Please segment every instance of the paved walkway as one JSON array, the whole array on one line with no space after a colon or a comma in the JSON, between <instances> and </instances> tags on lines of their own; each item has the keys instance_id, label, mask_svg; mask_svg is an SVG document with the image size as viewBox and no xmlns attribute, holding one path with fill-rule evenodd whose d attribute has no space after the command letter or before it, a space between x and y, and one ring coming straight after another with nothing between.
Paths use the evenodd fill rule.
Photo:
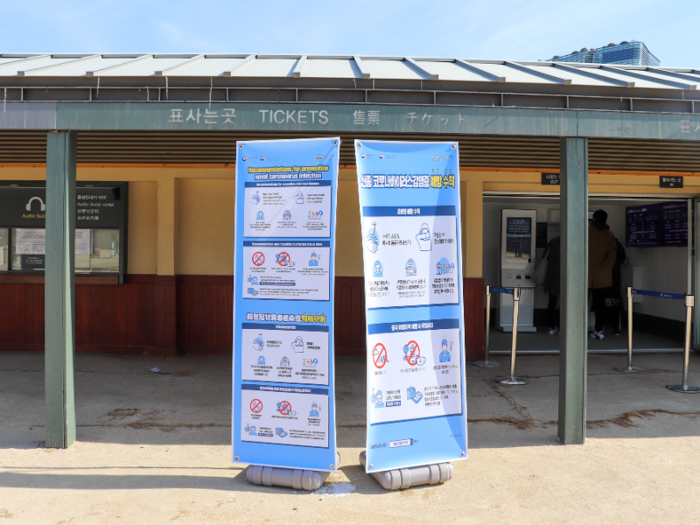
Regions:
<instances>
[{"instance_id":1,"label":"paved walkway","mask_svg":"<svg viewBox=\"0 0 700 525\"><path fill-rule=\"evenodd\" d=\"M556 356L522 357L518 362L518 374L532 379L528 386L507 387L494 384L490 379L505 372L506 358L499 369L468 368L469 460L455 463L455 479L445 484L387 493L359 466L358 456L365 444L364 361L342 358L337 365L338 444L341 454L340 468L319 491L311 493L249 485L244 470L230 464L230 359L222 357L188 357L163 360L149 357L78 355L76 361L78 443L66 450L44 449L43 354L2 353L0 361L0 524L137 524L382 523L405 525L443 523L681 523L695 521L700 514L700 396L670 393L664 385L680 381L681 355L640 355L634 362L649 371L634 375L617 374L611 367L624 365L624 355L590 355L589 360L588 437L584 446L561 446L556 438L558 364ZM692 355L691 382L700 383L700 356ZM154 366L173 373L166 376L148 372Z\"/></svg>"}]
</instances>

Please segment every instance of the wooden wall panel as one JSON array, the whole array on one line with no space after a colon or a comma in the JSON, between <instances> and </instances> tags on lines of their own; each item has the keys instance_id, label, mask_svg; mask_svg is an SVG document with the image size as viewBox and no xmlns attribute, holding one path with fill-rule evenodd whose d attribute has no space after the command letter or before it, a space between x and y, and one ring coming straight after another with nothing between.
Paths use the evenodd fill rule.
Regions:
<instances>
[{"instance_id":1,"label":"wooden wall panel","mask_svg":"<svg viewBox=\"0 0 700 525\"><path fill-rule=\"evenodd\" d=\"M335 354L339 356L354 356L361 357L365 355L366 339L364 285L364 277L336 277L335 290L334 321L335 337Z\"/></svg>"},{"instance_id":2,"label":"wooden wall panel","mask_svg":"<svg viewBox=\"0 0 700 525\"><path fill-rule=\"evenodd\" d=\"M190 353L223 354L230 354L232 350L233 318L233 278L229 276L177 276L177 326L178 348L182 351Z\"/></svg>"},{"instance_id":3,"label":"wooden wall panel","mask_svg":"<svg viewBox=\"0 0 700 525\"><path fill-rule=\"evenodd\" d=\"M464 297L465 339L465 351L467 361L482 360L484 356L485 298L485 283L483 278L467 278L463 279Z\"/></svg>"},{"instance_id":4,"label":"wooden wall panel","mask_svg":"<svg viewBox=\"0 0 700 525\"><path fill-rule=\"evenodd\" d=\"M178 276L174 278L160 278L150 275L129 275L125 285L105 284L76 284L76 350L82 352L139 353L146 352L165 353L230 354L232 350L233 312L233 278L229 276ZM38 283L0 283L0 350L43 350L44 328L44 286ZM335 355L364 357L366 341L364 283L363 277L336 277L334 310L335 322ZM483 359L484 341L484 280L479 278L464 279L465 335L467 360Z\"/></svg>"}]
</instances>

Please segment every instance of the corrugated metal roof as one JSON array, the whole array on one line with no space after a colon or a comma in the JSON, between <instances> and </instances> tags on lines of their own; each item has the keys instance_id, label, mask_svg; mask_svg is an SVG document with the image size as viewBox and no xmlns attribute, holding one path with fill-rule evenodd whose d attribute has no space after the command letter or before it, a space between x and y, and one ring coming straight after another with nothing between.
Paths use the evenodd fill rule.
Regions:
<instances>
[{"instance_id":1,"label":"corrugated metal roof","mask_svg":"<svg viewBox=\"0 0 700 525\"><path fill-rule=\"evenodd\" d=\"M419 80L453 82L481 82L535 84L546 86L567 85L676 90L695 90L700 84L700 70L689 68L664 68L591 64L437 58L308 55L219 54L0 54L0 77L133 77L137 78L166 76L181 77L211 77L336 79Z\"/></svg>"}]
</instances>

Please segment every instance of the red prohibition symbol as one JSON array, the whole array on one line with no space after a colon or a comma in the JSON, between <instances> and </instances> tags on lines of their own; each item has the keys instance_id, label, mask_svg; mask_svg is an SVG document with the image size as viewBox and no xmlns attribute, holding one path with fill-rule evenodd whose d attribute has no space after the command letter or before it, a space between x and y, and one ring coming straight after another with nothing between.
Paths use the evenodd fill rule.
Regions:
<instances>
[{"instance_id":1,"label":"red prohibition symbol","mask_svg":"<svg viewBox=\"0 0 700 525\"><path fill-rule=\"evenodd\" d=\"M388 361L387 356L387 351L384 345L380 343L374 346L373 355L373 360L375 367L380 369L384 367Z\"/></svg>"},{"instance_id":2,"label":"red prohibition symbol","mask_svg":"<svg viewBox=\"0 0 700 525\"><path fill-rule=\"evenodd\" d=\"M278 257L277 261L279 265L285 267L289 265L290 261L290 255L286 252L281 252Z\"/></svg>"},{"instance_id":3,"label":"red prohibition symbol","mask_svg":"<svg viewBox=\"0 0 700 525\"><path fill-rule=\"evenodd\" d=\"M407 362L412 366L416 366L420 357L420 349L418 344L414 341L410 341L407 346L409 347L409 353L407 356Z\"/></svg>"},{"instance_id":4,"label":"red prohibition symbol","mask_svg":"<svg viewBox=\"0 0 700 525\"><path fill-rule=\"evenodd\" d=\"M250 406L252 412L258 414L262 411L263 407L263 405L262 401L258 399L255 399L251 401Z\"/></svg>"},{"instance_id":5,"label":"red prohibition symbol","mask_svg":"<svg viewBox=\"0 0 700 525\"><path fill-rule=\"evenodd\" d=\"M257 266L262 266L260 265L264 264L265 258L263 253L261 252L255 252L253 255L252 260L253 264Z\"/></svg>"},{"instance_id":6,"label":"red prohibition symbol","mask_svg":"<svg viewBox=\"0 0 700 525\"><path fill-rule=\"evenodd\" d=\"M282 401L282 402L278 404L278 410L282 415L287 416L291 414L292 408L291 403L287 401Z\"/></svg>"}]
</instances>

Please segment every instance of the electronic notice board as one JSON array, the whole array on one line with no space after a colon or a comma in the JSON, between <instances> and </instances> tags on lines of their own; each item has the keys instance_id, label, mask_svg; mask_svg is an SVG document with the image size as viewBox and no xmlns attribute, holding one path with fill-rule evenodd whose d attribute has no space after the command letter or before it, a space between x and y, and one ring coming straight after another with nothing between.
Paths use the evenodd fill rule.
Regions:
<instances>
[{"instance_id":1,"label":"electronic notice board","mask_svg":"<svg viewBox=\"0 0 700 525\"><path fill-rule=\"evenodd\" d=\"M686 202L674 201L626 208L626 247L656 247L675 246L682 247L688 245L688 207Z\"/></svg>"}]
</instances>

